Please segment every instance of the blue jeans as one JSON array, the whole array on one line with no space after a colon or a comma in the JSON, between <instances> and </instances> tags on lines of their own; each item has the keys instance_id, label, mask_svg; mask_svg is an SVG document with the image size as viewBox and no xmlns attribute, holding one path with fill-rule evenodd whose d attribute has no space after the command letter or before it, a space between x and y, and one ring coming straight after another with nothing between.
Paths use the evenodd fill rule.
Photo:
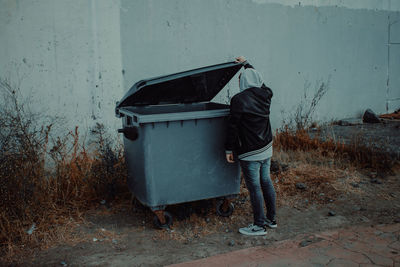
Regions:
<instances>
[{"instance_id":1,"label":"blue jeans","mask_svg":"<svg viewBox=\"0 0 400 267\"><path fill-rule=\"evenodd\" d=\"M260 161L248 161L240 160L240 163L245 181L246 185L250 195L250 199L253 211L254 220L254 224L259 226L263 226L266 222L266 218L271 221L275 220L276 210L276 195L273 184L270 177L270 172L271 158ZM266 206L267 212L267 216L265 216L264 209L264 200Z\"/></svg>"}]
</instances>

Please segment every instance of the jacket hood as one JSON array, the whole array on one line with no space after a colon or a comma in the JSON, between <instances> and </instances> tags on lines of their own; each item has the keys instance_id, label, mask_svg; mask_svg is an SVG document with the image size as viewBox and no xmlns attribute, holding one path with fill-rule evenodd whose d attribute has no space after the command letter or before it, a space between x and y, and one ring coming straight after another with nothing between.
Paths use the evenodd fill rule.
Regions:
<instances>
[{"instance_id":1,"label":"jacket hood","mask_svg":"<svg viewBox=\"0 0 400 267\"><path fill-rule=\"evenodd\" d=\"M247 68L241 73L240 77L239 88L240 86L240 91L244 91L246 89L254 87L260 88L264 82L260 74L255 70L251 68Z\"/></svg>"}]
</instances>

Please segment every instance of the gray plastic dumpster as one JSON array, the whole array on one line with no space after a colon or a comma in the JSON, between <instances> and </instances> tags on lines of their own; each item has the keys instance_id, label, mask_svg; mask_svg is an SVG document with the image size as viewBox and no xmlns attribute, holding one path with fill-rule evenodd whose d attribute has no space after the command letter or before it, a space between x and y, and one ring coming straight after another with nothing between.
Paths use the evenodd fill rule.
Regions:
<instances>
[{"instance_id":1,"label":"gray plastic dumpster","mask_svg":"<svg viewBox=\"0 0 400 267\"><path fill-rule=\"evenodd\" d=\"M119 131L124 134L124 148L128 171L128 188L141 203L151 208L155 213L155 224L159 226L172 223L172 217L163 210L168 205L205 199L226 197L238 194L240 189L240 170L238 164L230 164L226 162L224 148L227 118L229 114L229 105L210 102L241 68L242 64L231 62L140 81L133 85L123 98L116 105L116 115L122 118L123 126ZM228 216L232 213L233 205L227 201L217 204L217 211L220 215Z\"/></svg>"}]
</instances>

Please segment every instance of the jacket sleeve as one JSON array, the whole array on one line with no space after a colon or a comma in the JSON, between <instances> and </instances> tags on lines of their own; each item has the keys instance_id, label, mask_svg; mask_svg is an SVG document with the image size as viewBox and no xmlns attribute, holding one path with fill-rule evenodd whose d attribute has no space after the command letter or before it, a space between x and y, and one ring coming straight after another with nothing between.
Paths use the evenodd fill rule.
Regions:
<instances>
[{"instance_id":1,"label":"jacket sleeve","mask_svg":"<svg viewBox=\"0 0 400 267\"><path fill-rule=\"evenodd\" d=\"M239 139L238 130L239 123L242 113L241 115L240 107L240 103L236 97L233 97L231 101L230 110L230 114L228 120L227 134L225 147L226 151L227 154L233 152L238 144Z\"/></svg>"}]
</instances>

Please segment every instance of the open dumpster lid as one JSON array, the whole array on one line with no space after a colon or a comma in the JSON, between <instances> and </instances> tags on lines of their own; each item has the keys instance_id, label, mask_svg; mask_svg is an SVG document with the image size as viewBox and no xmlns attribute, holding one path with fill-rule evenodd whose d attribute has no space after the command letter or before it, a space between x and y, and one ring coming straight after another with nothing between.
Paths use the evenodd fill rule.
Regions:
<instances>
[{"instance_id":1,"label":"open dumpster lid","mask_svg":"<svg viewBox=\"0 0 400 267\"><path fill-rule=\"evenodd\" d=\"M168 104L207 102L217 95L240 69L245 63L228 62L228 63L219 64L191 70L163 76L142 80L134 84L125 95L117 104L117 109L126 106L151 105Z\"/></svg>"}]
</instances>

